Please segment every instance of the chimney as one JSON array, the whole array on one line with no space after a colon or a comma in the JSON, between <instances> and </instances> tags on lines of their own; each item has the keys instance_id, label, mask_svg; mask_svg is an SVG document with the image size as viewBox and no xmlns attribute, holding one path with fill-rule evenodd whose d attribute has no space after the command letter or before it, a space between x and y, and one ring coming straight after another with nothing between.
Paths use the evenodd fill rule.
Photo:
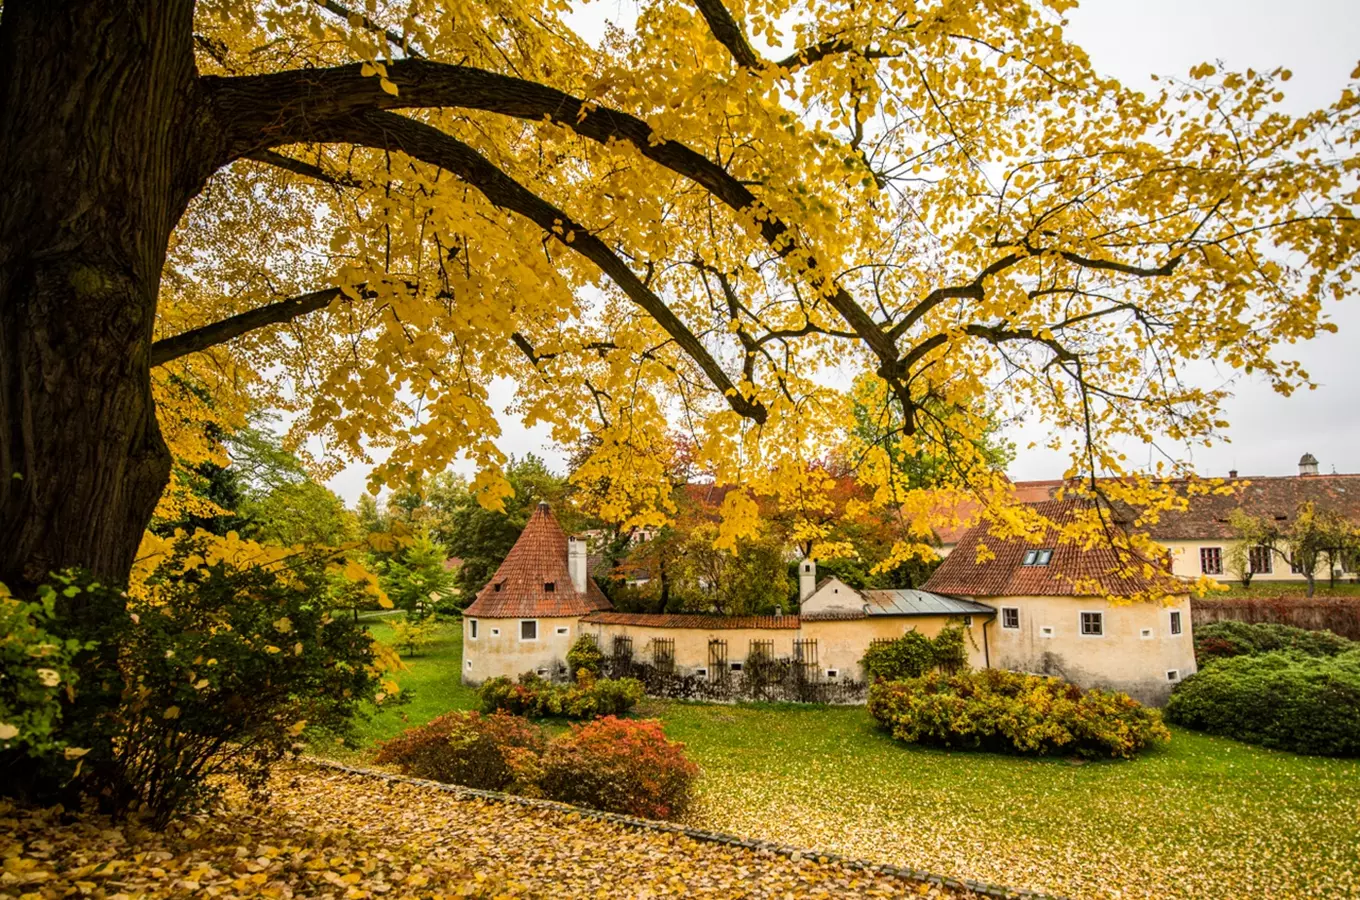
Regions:
<instances>
[{"instance_id":1,"label":"chimney","mask_svg":"<svg viewBox=\"0 0 1360 900\"><path fill-rule=\"evenodd\" d=\"M816 565L814 559L806 558L799 564L799 600L800 604L808 599L815 590L816 578Z\"/></svg>"},{"instance_id":2,"label":"chimney","mask_svg":"<svg viewBox=\"0 0 1360 900\"><path fill-rule=\"evenodd\" d=\"M1238 476L1238 470L1234 469L1230 469L1228 475L1229 479L1236 479Z\"/></svg>"},{"instance_id":3,"label":"chimney","mask_svg":"<svg viewBox=\"0 0 1360 900\"><path fill-rule=\"evenodd\" d=\"M587 589L588 567L588 542L586 536L568 536L568 569L575 591L579 593L585 593Z\"/></svg>"},{"instance_id":4,"label":"chimney","mask_svg":"<svg viewBox=\"0 0 1360 900\"><path fill-rule=\"evenodd\" d=\"M1299 477L1314 476L1318 475L1318 460L1310 453L1306 453L1300 458L1299 465Z\"/></svg>"}]
</instances>

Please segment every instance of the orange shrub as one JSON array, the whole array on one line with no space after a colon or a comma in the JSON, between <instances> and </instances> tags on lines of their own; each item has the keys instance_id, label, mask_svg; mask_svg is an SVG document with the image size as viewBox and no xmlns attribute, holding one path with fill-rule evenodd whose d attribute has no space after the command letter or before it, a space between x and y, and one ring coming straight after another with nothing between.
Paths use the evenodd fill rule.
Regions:
<instances>
[{"instance_id":1,"label":"orange shrub","mask_svg":"<svg viewBox=\"0 0 1360 900\"><path fill-rule=\"evenodd\" d=\"M539 759L546 744L541 731L525 719L503 713L488 715L470 711L445 714L422 726L410 729L382 745L376 760L379 764L395 764L404 774L476 788L533 794Z\"/></svg>"},{"instance_id":2,"label":"orange shrub","mask_svg":"<svg viewBox=\"0 0 1360 900\"><path fill-rule=\"evenodd\" d=\"M699 768L685 757L683 744L668 740L657 720L627 720L609 716L578 726L552 741L543 757L540 785L545 795L552 799L640 817L664 819L681 816L690 803Z\"/></svg>"}]
</instances>

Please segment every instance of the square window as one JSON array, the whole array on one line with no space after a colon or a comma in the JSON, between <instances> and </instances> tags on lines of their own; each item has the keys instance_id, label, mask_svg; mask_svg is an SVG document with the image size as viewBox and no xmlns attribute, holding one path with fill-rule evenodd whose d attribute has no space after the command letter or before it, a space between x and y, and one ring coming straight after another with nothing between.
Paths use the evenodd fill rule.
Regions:
<instances>
[{"instance_id":1,"label":"square window","mask_svg":"<svg viewBox=\"0 0 1360 900\"><path fill-rule=\"evenodd\" d=\"M1168 681L1174 682L1179 680L1179 670L1167 670L1166 675Z\"/></svg>"},{"instance_id":2,"label":"square window","mask_svg":"<svg viewBox=\"0 0 1360 900\"><path fill-rule=\"evenodd\" d=\"M557 635L566 635L570 632L568 627L556 627L555 631Z\"/></svg>"},{"instance_id":3,"label":"square window","mask_svg":"<svg viewBox=\"0 0 1360 900\"><path fill-rule=\"evenodd\" d=\"M1200 561L1202 574L1211 575L1223 575L1222 547L1200 547Z\"/></svg>"},{"instance_id":4,"label":"square window","mask_svg":"<svg viewBox=\"0 0 1360 900\"><path fill-rule=\"evenodd\" d=\"M529 641L536 640L538 635L538 624L536 620L522 620L520 623L520 640L525 641Z\"/></svg>"},{"instance_id":5,"label":"square window","mask_svg":"<svg viewBox=\"0 0 1360 900\"><path fill-rule=\"evenodd\" d=\"M1081 634L1085 636L1103 636L1103 612L1080 612L1080 618Z\"/></svg>"},{"instance_id":6,"label":"square window","mask_svg":"<svg viewBox=\"0 0 1360 900\"><path fill-rule=\"evenodd\" d=\"M475 640L478 638L478 621L472 618L469 622L469 635L470 639Z\"/></svg>"},{"instance_id":7,"label":"square window","mask_svg":"<svg viewBox=\"0 0 1360 900\"><path fill-rule=\"evenodd\" d=\"M498 582L493 584L493 592L500 592L502 587L502 582Z\"/></svg>"},{"instance_id":8,"label":"square window","mask_svg":"<svg viewBox=\"0 0 1360 900\"><path fill-rule=\"evenodd\" d=\"M1001 628L1011 630L1019 629L1020 625L1020 612L1019 608L1011 607L1002 607L1001 612Z\"/></svg>"},{"instance_id":9,"label":"square window","mask_svg":"<svg viewBox=\"0 0 1360 900\"><path fill-rule=\"evenodd\" d=\"M550 593L555 591L555 582L544 582L544 591Z\"/></svg>"},{"instance_id":10,"label":"square window","mask_svg":"<svg viewBox=\"0 0 1360 900\"><path fill-rule=\"evenodd\" d=\"M1173 635L1180 635L1182 632L1182 613L1178 610L1174 610L1170 612L1170 633Z\"/></svg>"}]
</instances>

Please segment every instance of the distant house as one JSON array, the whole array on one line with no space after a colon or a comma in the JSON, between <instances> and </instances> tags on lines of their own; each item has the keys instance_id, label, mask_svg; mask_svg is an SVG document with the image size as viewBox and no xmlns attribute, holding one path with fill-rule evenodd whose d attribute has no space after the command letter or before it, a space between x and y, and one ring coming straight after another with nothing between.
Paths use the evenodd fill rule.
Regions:
<instances>
[{"instance_id":1,"label":"distant house","mask_svg":"<svg viewBox=\"0 0 1360 900\"><path fill-rule=\"evenodd\" d=\"M1055 526L1036 543L1019 538L1001 539L989 534L985 523L969 529L924 586L926 590L980 602L997 610L996 626L989 634L990 664L994 667L1059 676L1080 686L1116 689L1148 703L1162 704L1176 683L1196 670L1188 592L1168 575L1156 584L1141 577L1115 575L1120 569L1112 547L1104 543L1088 548L1061 539L1060 530L1081 510L1083 500L1049 500L1032 505ZM1154 589L1172 591L1166 604L1131 599ZM979 562L979 544L987 548Z\"/></svg>"}]
</instances>

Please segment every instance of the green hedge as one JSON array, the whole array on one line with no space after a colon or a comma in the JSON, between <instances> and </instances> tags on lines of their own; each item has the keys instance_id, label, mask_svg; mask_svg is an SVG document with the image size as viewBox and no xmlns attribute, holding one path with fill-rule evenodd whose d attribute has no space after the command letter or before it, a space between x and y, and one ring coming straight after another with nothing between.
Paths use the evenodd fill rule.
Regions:
<instances>
[{"instance_id":1,"label":"green hedge","mask_svg":"<svg viewBox=\"0 0 1360 900\"><path fill-rule=\"evenodd\" d=\"M1334 656L1308 656L1295 652L1277 652L1220 659L1176 686L1165 711L1170 722L1268 747L1310 754L1334 756L1360 756L1360 649Z\"/></svg>"},{"instance_id":2,"label":"green hedge","mask_svg":"<svg viewBox=\"0 0 1360 900\"><path fill-rule=\"evenodd\" d=\"M964 639L964 628L955 625L944 627L933 640L913 629L897 640L872 643L861 661L867 681L883 680L890 681L919 677L937 668L947 671L954 671L968 667Z\"/></svg>"},{"instance_id":3,"label":"green hedge","mask_svg":"<svg viewBox=\"0 0 1360 900\"><path fill-rule=\"evenodd\" d=\"M1083 689L1059 679L991 669L957 674L931 673L916 679L876 683L869 689L868 708L870 715L901 741L935 746L1040 755L1074 755L1091 758L1128 757L1170 737L1158 711L1143 706L1122 693Z\"/></svg>"},{"instance_id":4,"label":"green hedge","mask_svg":"<svg viewBox=\"0 0 1360 900\"><path fill-rule=\"evenodd\" d=\"M486 713L501 711L538 718L557 717L572 719L588 719L600 716L624 714L640 701L644 692L642 683L633 678L615 679L598 679L583 671L574 684L554 684L532 673L521 675L517 683L504 676L486 680L477 691L482 711Z\"/></svg>"},{"instance_id":5,"label":"green hedge","mask_svg":"<svg viewBox=\"0 0 1360 900\"><path fill-rule=\"evenodd\" d=\"M1288 650L1311 656L1334 656L1351 650L1360 649L1360 644L1328 631L1314 631L1275 623L1250 623L1228 620L1195 627L1195 647L1197 662L1202 667L1215 660L1245 655L1257 655L1277 651Z\"/></svg>"}]
</instances>

